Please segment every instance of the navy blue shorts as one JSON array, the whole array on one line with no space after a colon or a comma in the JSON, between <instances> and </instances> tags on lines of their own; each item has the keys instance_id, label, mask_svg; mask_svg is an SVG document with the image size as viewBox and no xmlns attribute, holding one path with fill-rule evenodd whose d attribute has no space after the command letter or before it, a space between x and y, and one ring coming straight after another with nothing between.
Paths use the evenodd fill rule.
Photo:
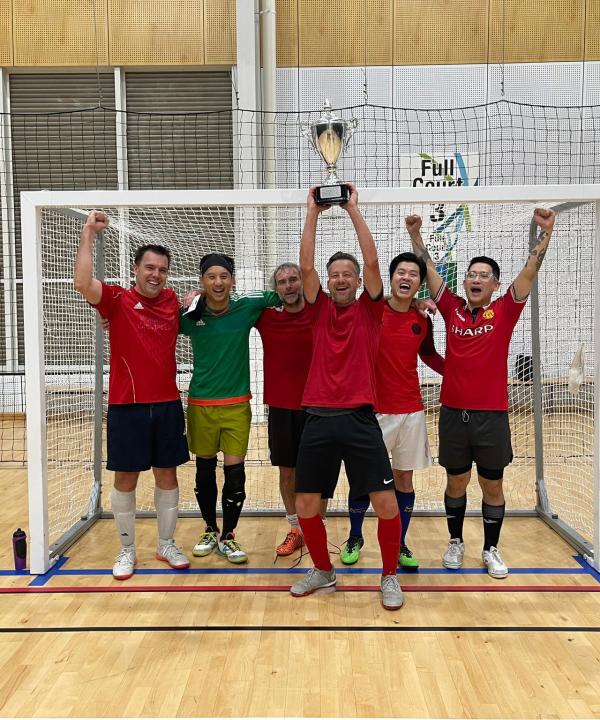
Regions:
<instances>
[{"instance_id":1,"label":"navy blue shorts","mask_svg":"<svg viewBox=\"0 0 600 720\"><path fill-rule=\"evenodd\" d=\"M324 498L333 498L343 460L352 499L373 492L394 489L392 470L380 427L374 412L369 408L359 408L348 414L329 416L321 416L308 413L299 448L295 479L295 492L300 493L319 493Z\"/></svg>"},{"instance_id":2,"label":"navy blue shorts","mask_svg":"<svg viewBox=\"0 0 600 720\"><path fill-rule=\"evenodd\" d=\"M158 403L143 403L116 405L109 405L107 417L107 470L123 472L140 472L154 467L161 468L175 467L189 461L189 455L185 431L185 421L182 405L180 400Z\"/></svg>"}]
</instances>

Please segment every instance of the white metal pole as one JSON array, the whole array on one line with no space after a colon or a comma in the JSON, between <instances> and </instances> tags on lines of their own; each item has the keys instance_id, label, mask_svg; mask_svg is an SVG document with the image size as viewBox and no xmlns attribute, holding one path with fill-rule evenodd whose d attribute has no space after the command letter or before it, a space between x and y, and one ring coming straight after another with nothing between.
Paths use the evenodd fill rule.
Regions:
<instances>
[{"instance_id":1,"label":"white metal pole","mask_svg":"<svg viewBox=\"0 0 600 720\"><path fill-rule=\"evenodd\" d=\"M27 439L30 553L30 571L35 574L44 574L50 566L49 549L47 451L43 308L42 264L40 242L41 211L23 194L21 204L21 223L24 287L24 325L26 329L25 362Z\"/></svg>"},{"instance_id":2,"label":"white metal pole","mask_svg":"<svg viewBox=\"0 0 600 720\"><path fill-rule=\"evenodd\" d=\"M2 220L1 227L1 249L3 257L3 287L4 301L5 343L6 369L13 372L18 371L17 316L16 260L15 251L14 194L11 135L9 76L6 68L0 68L0 204ZM15 403L12 409L13 413L17 408Z\"/></svg>"},{"instance_id":3,"label":"white metal pole","mask_svg":"<svg viewBox=\"0 0 600 720\"><path fill-rule=\"evenodd\" d=\"M594 265L593 272L594 302L593 306L596 310L594 314L594 440L593 449L594 459L593 463L594 477L594 510L593 565L596 570L600 572L600 313L598 309L600 305L600 200L595 203L595 232Z\"/></svg>"},{"instance_id":4,"label":"white metal pole","mask_svg":"<svg viewBox=\"0 0 600 720\"><path fill-rule=\"evenodd\" d=\"M126 95L126 84L125 73L122 68L118 67L114 69L115 101L115 106L117 169L118 184L119 190L128 190L127 136ZM125 288L129 286L131 275L130 246L128 236L122 229L128 225L128 212L126 208L120 208L119 213L119 268L120 282Z\"/></svg>"}]
</instances>

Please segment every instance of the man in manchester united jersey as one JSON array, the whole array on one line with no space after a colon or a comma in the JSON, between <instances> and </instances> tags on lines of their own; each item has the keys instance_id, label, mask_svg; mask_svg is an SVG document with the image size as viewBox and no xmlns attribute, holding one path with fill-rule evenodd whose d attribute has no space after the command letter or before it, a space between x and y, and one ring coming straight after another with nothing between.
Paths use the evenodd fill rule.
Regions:
<instances>
[{"instance_id":1,"label":"man in manchester united jersey","mask_svg":"<svg viewBox=\"0 0 600 720\"><path fill-rule=\"evenodd\" d=\"M287 261L276 268L272 277L272 286L282 301L281 307L265 308L256 324L263 346L264 402L269 406L268 423L268 440L272 466L278 466L280 491L290 528L284 540L276 548L277 556L289 556L303 544L301 531L295 507L295 470L299 444L307 415L301 406L302 396L308 373L312 354L312 327L306 308L299 265ZM327 501L323 500L320 514L325 514Z\"/></svg>"},{"instance_id":2,"label":"man in manchester united jersey","mask_svg":"<svg viewBox=\"0 0 600 720\"><path fill-rule=\"evenodd\" d=\"M165 287L170 263L170 252L161 245L146 245L137 250L133 265L135 284L130 289L106 284L93 277L93 246L96 234L108 228L108 215L92 210L82 231L75 264L74 286L110 325L110 372L107 423L107 468L115 472L114 487L111 493L111 505L122 546L113 568L113 576L120 581L131 577L137 564L134 528L136 505L135 494L139 473L152 467L155 481L155 500L159 537L156 558L177 569L189 568L189 561L173 540L178 512L179 491L175 467L189 460L182 405L176 382L175 348L179 323L179 303L174 291Z\"/></svg>"},{"instance_id":3,"label":"man in manchester united jersey","mask_svg":"<svg viewBox=\"0 0 600 720\"><path fill-rule=\"evenodd\" d=\"M430 292L446 322L446 346L444 374L440 398L441 406L439 422L439 462L447 471L447 485L444 499L450 540L442 561L446 568L458 569L462 566L465 549L462 533L467 500L466 491L471 475L472 463L475 462L483 496L482 507L484 538L482 560L491 577L502 579L508 575L508 570L499 553L498 544L505 508L502 483L504 468L513 460L508 415L507 367L510 340L547 250L555 220L555 213L548 209L535 209L534 219L541 231L534 246L530 250L524 267L501 297L492 301L492 294L500 288L500 270L496 261L486 256L478 256L471 259L463 284L466 300L454 295L437 272L420 234L421 218L417 215L406 217L406 225L416 254L427 262L427 280Z\"/></svg>"},{"instance_id":4,"label":"man in manchester united jersey","mask_svg":"<svg viewBox=\"0 0 600 720\"><path fill-rule=\"evenodd\" d=\"M358 207L358 192L350 183L351 198L342 206L354 226L364 262L364 292L356 299L361 280L359 264L354 256L344 252L335 253L327 263L329 297L323 293L315 266L315 243L319 214L328 207L316 205L314 187L309 191L305 223L301 240L300 261L307 309L313 328L313 350L311 364L302 402L308 414L300 445L296 470L296 507L305 542L315 566L289 590L296 597L307 595L319 589L336 585L336 575L327 550L327 533L319 512L322 497L331 498L335 489L343 460L352 497L368 494L379 519L378 534L383 564L381 582L382 604L387 610L398 610L403 604L403 595L395 574L400 542L400 518L393 490L393 475L382 434L373 409L375 404L375 362L384 308L383 287L374 239Z\"/></svg>"},{"instance_id":5,"label":"man in manchester united jersey","mask_svg":"<svg viewBox=\"0 0 600 720\"><path fill-rule=\"evenodd\" d=\"M415 500L412 471L430 466L432 462L427 433L427 426L421 394L417 369L417 357L438 373L443 374L444 359L435 351L431 318L425 317L414 307L413 300L426 276L427 271L425 262L412 253L406 252L394 257L389 266L391 294L385 305L379 350L376 363L377 415L387 449L391 453L396 497L401 517L401 542L399 563L404 569L418 569L419 562L407 545L406 538ZM358 561L363 544L362 527L365 514L370 504L368 495L349 500L350 535L339 557L344 564L351 565Z\"/></svg>"}]
</instances>

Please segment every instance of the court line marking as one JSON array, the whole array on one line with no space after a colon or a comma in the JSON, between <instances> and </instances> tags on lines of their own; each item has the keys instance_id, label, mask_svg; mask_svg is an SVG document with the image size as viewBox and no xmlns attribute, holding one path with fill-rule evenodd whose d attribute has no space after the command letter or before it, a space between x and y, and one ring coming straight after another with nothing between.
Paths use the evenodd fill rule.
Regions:
<instances>
[{"instance_id":1,"label":"court line marking","mask_svg":"<svg viewBox=\"0 0 600 720\"><path fill-rule=\"evenodd\" d=\"M341 632L401 632L412 633L435 632L466 633L507 632L532 633L548 632L565 633L600 633L600 626L404 626L395 624L390 626L349 626L341 625L315 626L293 625L211 626L190 625L182 626L103 626L64 627L14 628L0 627L0 634L107 632L229 632L235 631L240 632Z\"/></svg>"},{"instance_id":2,"label":"court line marking","mask_svg":"<svg viewBox=\"0 0 600 720\"><path fill-rule=\"evenodd\" d=\"M214 593L227 592L232 593L257 592L289 592L290 585L215 585L131 585L121 584L107 586L34 586L0 588L0 595L23 594L54 594L69 593L73 594L96 593L102 594L111 593L150 593L163 592ZM523 592L538 593L543 592L564 593L600 592L600 585L587 586L567 585L517 585L504 584L500 585L403 585L402 589L406 592L438 593L443 592L449 593L498 592L503 593ZM380 592L379 585L339 585L334 589L338 592Z\"/></svg>"}]
</instances>

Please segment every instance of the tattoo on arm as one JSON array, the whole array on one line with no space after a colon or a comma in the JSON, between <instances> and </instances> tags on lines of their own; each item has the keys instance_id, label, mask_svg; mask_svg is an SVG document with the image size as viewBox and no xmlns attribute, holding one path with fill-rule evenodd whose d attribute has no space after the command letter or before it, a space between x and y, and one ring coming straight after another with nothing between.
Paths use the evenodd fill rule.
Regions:
<instances>
[{"instance_id":1,"label":"tattoo on arm","mask_svg":"<svg viewBox=\"0 0 600 720\"><path fill-rule=\"evenodd\" d=\"M424 245L423 248L418 250L416 254L421 258L428 264L431 263L433 264L433 261L426 247Z\"/></svg>"},{"instance_id":2,"label":"tattoo on arm","mask_svg":"<svg viewBox=\"0 0 600 720\"><path fill-rule=\"evenodd\" d=\"M526 262L526 267L528 264L531 259L535 264L537 272L539 271L547 251L547 248L539 249L539 245L545 242L548 238L548 233L543 232L539 235L537 245L528 252L530 253Z\"/></svg>"}]
</instances>

